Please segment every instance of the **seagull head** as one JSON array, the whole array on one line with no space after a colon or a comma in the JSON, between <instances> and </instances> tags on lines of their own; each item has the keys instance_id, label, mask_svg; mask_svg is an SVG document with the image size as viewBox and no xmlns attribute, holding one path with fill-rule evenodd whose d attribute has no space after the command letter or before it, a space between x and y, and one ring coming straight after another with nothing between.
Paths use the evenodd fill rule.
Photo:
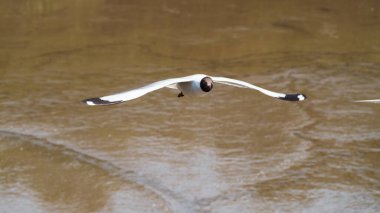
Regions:
<instances>
[{"instance_id":1,"label":"seagull head","mask_svg":"<svg viewBox=\"0 0 380 213\"><path fill-rule=\"evenodd\" d=\"M202 90L202 91L206 92L210 92L212 90L213 86L213 80L209 77L206 77L202 78L200 82L200 86Z\"/></svg>"}]
</instances>

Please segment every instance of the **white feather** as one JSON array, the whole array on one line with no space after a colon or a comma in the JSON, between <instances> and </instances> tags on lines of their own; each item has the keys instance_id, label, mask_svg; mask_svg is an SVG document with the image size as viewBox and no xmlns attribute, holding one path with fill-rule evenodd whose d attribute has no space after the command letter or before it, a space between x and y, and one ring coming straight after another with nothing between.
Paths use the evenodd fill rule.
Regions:
<instances>
[{"instance_id":1,"label":"white feather","mask_svg":"<svg viewBox=\"0 0 380 213\"><path fill-rule=\"evenodd\" d=\"M202 78L206 76L201 74L195 74L197 75L193 75L180 78L174 78L160 81L147 85L143 87L132 90L106 96L100 97L101 100L103 100L111 102L122 102L131 100L142 96L148 93L162 88L171 86L171 85L183 82L189 82L202 79Z\"/></svg>"},{"instance_id":2,"label":"white feather","mask_svg":"<svg viewBox=\"0 0 380 213\"><path fill-rule=\"evenodd\" d=\"M286 95L287 94L279 93L271 91L265 89L251 84L243 81L233 79L222 77L211 77L214 82L228 85L233 86L247 88L257 90L269 96L277 98L284 98Z\"/></svg>"}]
</instances>

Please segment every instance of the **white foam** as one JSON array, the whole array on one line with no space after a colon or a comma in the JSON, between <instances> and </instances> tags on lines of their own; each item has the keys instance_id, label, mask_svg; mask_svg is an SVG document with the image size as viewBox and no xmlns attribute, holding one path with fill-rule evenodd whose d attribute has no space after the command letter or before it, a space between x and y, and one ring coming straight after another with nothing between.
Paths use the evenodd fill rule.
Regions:
<instances>
[{"instance_id":1,"label":"white foam","mask_svg":"<svg viewBox=\"0 0 380 213\"><path fill-rule=\"evenodd\" d=\"M371 100L357 100L353 102L360 102L375 103L380 103L380 99L375 99Z\"/></svg>"}]
</instances>

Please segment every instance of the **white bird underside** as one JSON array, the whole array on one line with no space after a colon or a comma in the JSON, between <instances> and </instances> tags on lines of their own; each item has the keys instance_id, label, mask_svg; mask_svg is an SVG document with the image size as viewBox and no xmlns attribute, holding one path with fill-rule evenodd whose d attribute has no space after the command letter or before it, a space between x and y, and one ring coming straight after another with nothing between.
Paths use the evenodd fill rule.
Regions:
<instances>
[{"instance_id":1,"label":"white bird underside","mask_svg":"<svg viewBox=\"0 0 380 213\"><path fill-rule=\"evenodd\" d=\"M270 91L243 81L222 77L213 77L202 74L197 74L193 75L179 78L174 78L160 81L152 83L143 87L119 93L101 97L86 99L82 102L88 105L106 105L115 104L135 99L140 97L146 94L165 87L173 89L177 89L182 93L183 92L185 95L190 92L199 93L201 92L198 85L203 78L208 77L212 79L213 83L218 83L237 87L253 89L259 91L264 94L272 97L284 100L293 101L301 101L306 99L306 96L302 94L286 94ZM187 84L193 91L181 91L180 89L182 84Z\"/></svg>"}]
</instances>

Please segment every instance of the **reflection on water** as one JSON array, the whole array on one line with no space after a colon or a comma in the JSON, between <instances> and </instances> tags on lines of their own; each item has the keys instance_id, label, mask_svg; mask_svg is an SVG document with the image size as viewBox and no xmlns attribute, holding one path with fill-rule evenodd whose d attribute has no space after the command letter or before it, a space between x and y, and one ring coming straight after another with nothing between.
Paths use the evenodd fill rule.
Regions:
<instances>
[{"instance_id":1,"label":"reflection on water","mask_svg":"<svg viewBox=\"0 0 380 213\"><path fill-rule=\"evenodd\" d=\"M380 140L379 105L355 102L351 100L379 98L380 84L380 31L379 2L367 0L358 2L336 1L318 1L305 3L299 0L273 1L200 1L182 2L169 0L149 2L141 1L63 1L0 1L0 129L0 212L48 212L52 211L85 212L315 212L379 212L380 182L379 144ZM195 73L226 76L247 81L276 91L305 93L311 98L301 103L291 103L274 100L256 92L219 85L206 97L177 99L172 90L163 90L122 105L107 107L88 107L79 103L83 98L117 92L169 77L189 75Z\"/></svg>"}]
</instances>

